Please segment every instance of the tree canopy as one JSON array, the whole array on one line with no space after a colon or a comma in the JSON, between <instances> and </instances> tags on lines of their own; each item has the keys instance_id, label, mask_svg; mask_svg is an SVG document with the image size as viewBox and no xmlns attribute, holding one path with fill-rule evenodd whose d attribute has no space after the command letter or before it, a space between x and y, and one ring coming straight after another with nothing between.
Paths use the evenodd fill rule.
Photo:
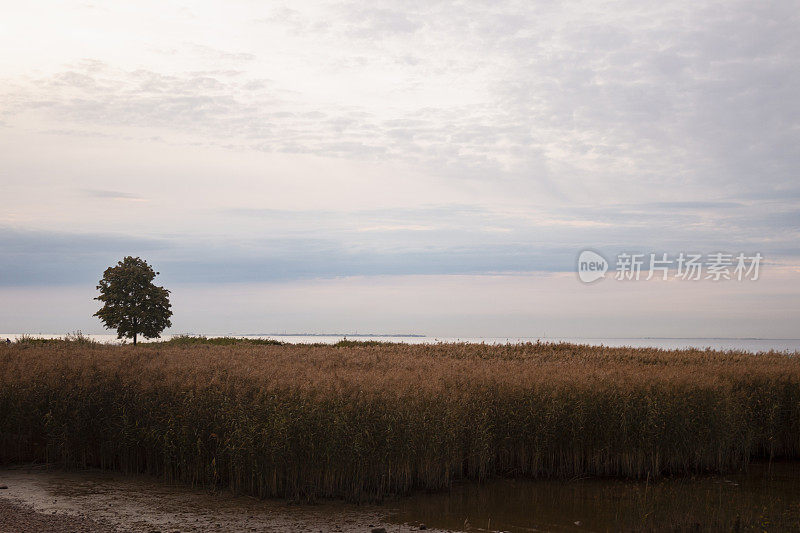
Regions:
<instances>
[{"instance_id":1,"label":"tree canopy","mask_svg":"<svg viewBox=\"0 0 800 533\"><path fill-rule=\"evenodd\" d=\"M158 275L148 263L138 257L127 256L115 266L106 269L97 287L101 294L94 299L103 302L103 307L93 315L99 317L107 329L116 329L118 338L132 338L135 345L139 335L148 338L157 338L163 330L171 326L170 318L172 314L169 298L170 291L153 283L154 278Z\"/></svg>"}]
</instances>

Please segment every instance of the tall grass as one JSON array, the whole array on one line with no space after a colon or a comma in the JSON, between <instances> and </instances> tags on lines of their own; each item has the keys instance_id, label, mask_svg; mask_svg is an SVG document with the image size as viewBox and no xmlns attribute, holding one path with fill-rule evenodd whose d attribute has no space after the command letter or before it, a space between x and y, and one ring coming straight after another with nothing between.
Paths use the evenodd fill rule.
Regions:
<instances>
[{"instance_id":1,"label":"tall grass","mask_svg":"<svg viewBox=\"0 0 800 533\"><path fill-rule=\"evenodd\" d=\"M43 345L68 344L73 346L88 345L98 345L102 343L94 339L78 330L71 333L67 333L63 337L53 338L39 337L39 336L24 334L18 337L14 342L18 344L33 345Z\"/></svg>"},{"instance_id":2,"label":"tall grass","mask_svg":"<svg viewBox=\"0 0 800 533\"><path fill-rule=\"evenodd\" d=\"M184 346L204 344L220 346L243 345L282 345L286 343L273 339L265 339L242 337L208 337L201 335L174 335L169 340L163 341L154 341L165 345L176 346Z\"/></svg>"},{"instance_id":3,"label":"tall grass","mask_svg":"<svg viewBox=\"0 0 800 533\"><path fill-rule=\"evenodd\" d=\"M378 499L388 494L447 487L454 479L484 479L491 476L571 476L587 475L642 477L743 468L752 458L800 458L800 359L796 354L609 348L559 344L482 345L478 344L417 345L348 343L335 346L233 344L220 346L191 341L131 347L65 342L47 345L21 343L0 347L0 462L40 461L149 473L202 486L225 487L260 497Z\"/></svg>"}]
</instances>

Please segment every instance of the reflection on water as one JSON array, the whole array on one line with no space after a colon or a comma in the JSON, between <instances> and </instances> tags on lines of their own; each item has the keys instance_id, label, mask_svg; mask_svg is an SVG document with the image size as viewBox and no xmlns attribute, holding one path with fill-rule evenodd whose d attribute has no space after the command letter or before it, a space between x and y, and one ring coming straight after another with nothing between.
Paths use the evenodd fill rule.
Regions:
<instances>
[{"instance_id":1,"label":"reflection on water","mask_svg":"<svg viewBox=\"0 0 800 533\"><path fill-rule=\"evenodd\" d=\"M265 500L166 484L147 476L128 476L102 471L67 471L25 467L0 470L0 484L8 487L0 492L0 497L34 507L39 512L86 516L122 531L140 533L159 531L248 533L253 532L368 532L380 526L393 533L411 533L424 523L429 531L508 531L513 532L554 531L800 531L800 463L753 464L746 473L726 476L704 476L663 479L655 483L607 479L555 480L500 480L482 484L468 483L457 485L450 492L420 493L374 505L357 505L331 500L312 505L291 505L281 500Z\"/></svg>"},{"instance_id":2,"label":"reflection on water","mask_svg":"<svg viewBox=\"0 0 800 533\"><path fill-rule=\"evenodd\" d=\"M442 529L473 531L571 531L700 530L704 531L759 530L800 530L800 464L794 463L753 464L746 473L724 476L710 476L663 479L655 483L600 479L562 480L498 480L481 485L471 484L456 485L449 493L415 495L392 503L396 509L389 519L397 523L419 524Z\"/></svg>"}]
</instances>

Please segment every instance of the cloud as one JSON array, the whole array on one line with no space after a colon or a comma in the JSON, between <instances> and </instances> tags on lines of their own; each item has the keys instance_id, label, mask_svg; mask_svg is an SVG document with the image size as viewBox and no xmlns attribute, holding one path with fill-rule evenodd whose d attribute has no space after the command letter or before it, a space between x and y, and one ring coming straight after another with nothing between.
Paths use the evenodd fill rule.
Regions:
<instances>
[{"instance_id":1,"label":"cloud","mask_svg":"<svg viewBox=\"0 0 800 533\"><path fill-rule=\"evenodd\" d=\"M401 10L384 8L365 7L361 4L353 3L343 7L342 11L346 20L351 24L350 29L351 34L359 38L380 39L388 35L413 33L421 27L422 23L418 20L412 20L408 13Z\"/></svg>"},{"instance_id":2,"label":"cloud","mask_svg":"<svg viewBox=\"0 0 800 533\"><path fill-rule=\"evenodd\" d=\"M716 202L688 202L685 207L623 204L602 208L587 206L530 211L495 211L475 205L431 205L426 207L349 210L297 210L238 208L206 212L205 218L217 231L210 233L189 233L137 235L28 231L12 228L0 228L0 261L1 285L66 284L89 280L124 255L141 255L156 264L170 283L216 283L280 281L354 276L492 274L541 271L572 272L577 253L589 247L613 259L619 252L658 253L700 252L707 254L716 251L762 253L770 264L799 261L800 254L795 243L800 236L800 209L777 205L764 207L730 206L718 207ZM118 198L120 192L99 191L101 198ZM234 224L247 230L223 231Z\"/></svg>"},{"instance_id":3,"label":"cloud","mask_svg":"<svg viewBox=\"0 0 800 533\"><path fill-rule=\"evenodd\" d=\"M101 199L122 200L143 201L147 200L143 197L132 193L110 190L87 189L83 192L88 196Z\"/></svg>"},{"instance_id":4,"label":"cloud","mask_svg":"<svg viewBox=\"0 0 800 533\"><path fill-rule=\"evenodd\" d=\"M92 233L77 233L20 229L0 226L0 285L7 286L30 285L66 285L96 281L105 269L126 255L140 255L147 257L169 248L171 243L167 239L147 238L127 235Z\"/></svg>"},{"instance_id":5,"label":"cloud","mask_svg":"<svg viewBox=\"0 0 800 533\"><path fill-rule=\"evenodd\" d=\"M258 19L260 28L288 38L286 62L266 73L256 66L259 48L233 53L205 43L179 44L176 58L202 56L213 69L119 68L95 58L26 82L16 79L6 94L5 122L35 112L45 120L104 130L106 134L162 138L166 142L196 142L244 150L400 162L458 182L478 181L560 202L652 199L656 189L676 198L725 191L730 198L800 198L794 174L800 163L800 135L791 118L800 115L800 104L794 96L800 86L800 42L795 30L800 15L787 4L685 2L661 6L622 1L612 12L593 3L558 5L545 2L492 4L410 3L399 9L392 2L338 4L277 9Z\"/></svg>"},{"instance_id":6,"label":"cloud","mask_svg":"<svg viewBox=\"0 0 800 533\"><path fill-rule=\"evenodd\" d=\"M567 269L572 257L571 250L537 248L522 252L515 246L504 244L475 246L460 245L440 248L378 247L363 243L355 248L335 239L308 237L228 240L148 238L121 235L77 234L58 232L36 232L2 228L0 232L0 286L36 285L67 285L97 281L105 268L127 255L139 255L155 265L168 283L224 283L343 277L359 275L452 274ZM375 231L397 233L398 229L389 227Z\"/></svg>"},{"instance_id":7,"label":"cloud","mask_svg":"<svg viewBox=\"0 0 800 533\"><path fill-rule=\"evenodd\" d=\"M181 207L185 228L203 224L203 230L185 231L153 254L190 280L273 279L391 273L478 273L572 269L575 252L588 245L603 251L758 250L785 261L797 259L800 218L799 150L800 82L800 13L789 3L691 2L644 4L630 0L614 3L498 2L494 3L396 2L304 4L250 11L225 10L238 35L203 38L203 27L175 25L176 35L148 35L151 46L124 62L125 39L108 38L111 51L86 60L84 50L68 61L50 61L4 77L0 121L10 133L49 131L48 145L57 146L60 138L92 137L111 153L134 153L156 161L144 170L163 177L174 206L189 189L196 199L216 199L236 177L239 162L267 154L287 157L258 159L260 167L238 180L223 209ZM228 163L200 180L186 160L167 166L164 155L142 140L160 145L228 150ZM78 235L30 239L43 247L13 265L15 280L65 279L50 271L25 275L25 262L35 262L55 242L71 243L56 249L95 249L102 256L104 241L85 241ZM78 186L91 201L138 199L109 164L104 177ZM273 201L269 193L296 181L295 207L317 190L346 190L321 209L288 209L286 194ZM147 207L162 226L171 224L158 187ZM346 193L375 209L335 208ZM334 171L332 161L367 163ZM198 6L197 21L209 15Z\"/></svg>"},{"instance_id":8,"label":"cloud","mask_svg":"<svg viewBox=\"0 0 800 533\"><path fill-rule=\"evenodd\" d=\"M673 210L707 210L724 209L741 208L746 206L741 202L719 201L673 201L669 202L651 202L643 205L642 207L651 208Z\"/></svg>"},{"instance_id":9,"label":"cloud","mask_svg":"<svg viewBox=\"0 0 800 533\"><path fill-rule=\"evenodd\" d=\"M430 226L418 225L401 224L399 225L385 225L361 227L356 231L365 232L383 232L406 231L430 231L436 229Z\"/></svg>"},{"instance_id":10,"label":"cloud","mask_svg":"<svg viewBox=\"0 0 800 533\"><path fill-rule=\"evenodd\" d=\"M199 44L190 43L190 46L198 53L204 56L219 60L234 61L252 61L256 59L255 55L251 53L237 52L230 52Z\"/></svg>"}]
</instances>

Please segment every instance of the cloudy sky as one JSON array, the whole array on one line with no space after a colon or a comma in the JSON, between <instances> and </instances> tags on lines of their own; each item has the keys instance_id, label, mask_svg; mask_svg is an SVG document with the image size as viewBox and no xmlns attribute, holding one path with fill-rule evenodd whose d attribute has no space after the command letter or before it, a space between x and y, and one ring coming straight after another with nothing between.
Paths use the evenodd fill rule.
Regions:
<instances>
[{"instance_id":1,"label":"cloudy sky","mask_svg":"<svg viewBox=\"0 0 800 533\"><path fill-rule=\"evenodd\" d=\"M221 333L358 331L423 333L446 336L723 336L800 337L800 60L800 5L797 1L553 2L147 2L1 2L0 39L0 330L10 332L102 332L92 297L102 270L128 254L147 258L174 296L173 332ZM765 258L758 281L604 281L582 285L575 272L577 254L587 247L613 259L618 252L760 252Z\"/></svg>"}]
</instances>

